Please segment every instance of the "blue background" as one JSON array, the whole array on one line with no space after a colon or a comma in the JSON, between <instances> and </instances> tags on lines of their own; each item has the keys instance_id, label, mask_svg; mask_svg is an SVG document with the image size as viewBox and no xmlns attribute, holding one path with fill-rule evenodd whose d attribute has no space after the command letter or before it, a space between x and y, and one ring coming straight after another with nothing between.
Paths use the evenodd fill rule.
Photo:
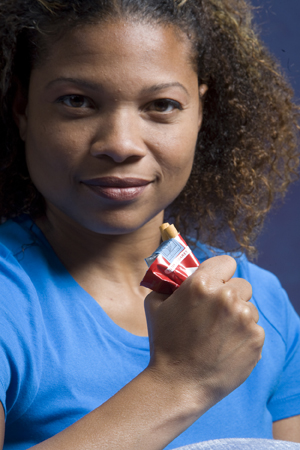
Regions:
<instances>
[{"instance_id":1,"label":"blue background","mask_svg":"<svg viewBox=\"0 0 300 450\"><path fill-rule=\"evenodd\" d=\"M300 316L300 181L291 186L283 205L279 205L270 213L260 237L257 242L257 246L259 253L258 257L254 262L276 274L287 292L296 310ZM300 0L252 0L252 4L259 9L255 11L255 21L259 26L262 38L270 50L280 62L295 92L295 100L300 105Z\"/></svg>"}]
</instances>

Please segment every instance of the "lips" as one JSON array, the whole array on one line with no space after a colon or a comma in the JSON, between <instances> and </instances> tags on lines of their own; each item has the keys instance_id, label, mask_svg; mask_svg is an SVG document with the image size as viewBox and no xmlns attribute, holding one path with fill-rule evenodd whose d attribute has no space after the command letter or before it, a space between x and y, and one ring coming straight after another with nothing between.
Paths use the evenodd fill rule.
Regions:
<instances>
[{"instance_id":1,"label":"lips","mask_svg":"<svg viewBox=\"0 0 300 450\"><path fill-rule=\"evenodd\" d=\"M116 177L102 177L88 180L84 180L82 183L85 185L96 194L103 198L114 201L129 201L135 199L140 196L151 182L151 181L139 178L131 177L120 178Z\"/></svg>"},{"instance_id":2,"label":"lips","mask_svg":"<svg viewBox=\"0 0 300 450\"><path fill-rule=\"evenodd\" d=\"M150 181L143 179L131 177L120 178L116 177L100 177L102 178L97 178L89 180L83 181L83 183L89 185L94 186L113 187L117 187L124 188L129 187L144 186L150 183L152 181Z\"/></svg>"}]
</instances>

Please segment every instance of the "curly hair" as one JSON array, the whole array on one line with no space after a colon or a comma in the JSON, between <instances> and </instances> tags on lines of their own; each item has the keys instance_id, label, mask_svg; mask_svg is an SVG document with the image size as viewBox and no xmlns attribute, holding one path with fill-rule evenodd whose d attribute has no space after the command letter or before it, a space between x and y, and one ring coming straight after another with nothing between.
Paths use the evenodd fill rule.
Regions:
<instances>
[{"instance_id":1,"label":"curly hair","mask_svg":"<svg viewBox=\"0 0 300 450\"><path fill-rule=\"evenodd\" d=\"M203 242L227 250L241 250L251 256L255 251L254 242L263 224L266 214L275 200L284 194L290 183L296 179L299 160L299 107L293 103L293 92L279 66L261 42L252 22L252 9L246 0L25 0L0 0L1 75L0 88L1 94L0 143L0 216L5 220L24 213L36 216L43 214L45 205L42 197L31 181L26 167L25 150L12 114L12 104L18 79L26 96L31 69L42 62L53 39L59 39L62 34L77 26L109 20L118 17L173 25L183 31L192 43L193 61L199 82L208 85L208 90L204 97L203 122L198 138L192 172L185 188L177 198L167 209L166 214L175 221L176 226L186 235L194 235Z\"/></svg>"}]
</instances>

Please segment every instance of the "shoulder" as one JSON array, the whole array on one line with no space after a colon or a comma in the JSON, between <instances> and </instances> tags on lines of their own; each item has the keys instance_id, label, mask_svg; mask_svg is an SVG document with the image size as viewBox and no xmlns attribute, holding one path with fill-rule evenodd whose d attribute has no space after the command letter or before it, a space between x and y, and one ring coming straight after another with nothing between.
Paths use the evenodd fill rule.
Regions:
<instances>
[{"instance_id":1,"label":"shoulder","mask_svg":"<svg viewBox=\"0 0 300 450\"><path fill-rule=\"evenodd\" d=\"M7 274L5 267L11 268L10 276L14 270L20 280L29 279L37 289L42 279L49 277L49 269L50 265L55 267L58 261L50 245L41 231L28 216L23 215L14 220L10 220L0 225L0 254L2 266L0 270L0 273Z\"/></svg>"},{"instance_id":2,"label":"shoulder","mask_svg":"<svg viewBox=\"0 0 300 450\"><path fill-rule=\"evenodd\" d=\"M253 291L253 297L257 300L259 307L263 303L267 301L271 301L272 305L283 306L286 301L287 296L278 278L272 273L260 267L253 263L249 262L245 256L242 256L237 262L237 273L239 277L246 279L251 283Z\"/></svg>"},{"instance_id":3,"label":"shoulder","mask_svg":"<svg viewBox=\"0 0 300 450\"><path fill-rule=\"evenodd\" d=\"M252 301L258 309L262 322L266 323L276 331L286 346L290 344L300 337L300 320L278 278L272 273L257 266L249 261L244 257L238 266L239 276L248 280L252 286L253 293L252 297Z\"/></svg>"},{"instance_id":4,"label":"shoulder","mask_svg":"<svg viewBox=\"0 0 300 450\"><path fill-rule=\"evenodd\" d=\"M0 242L1 246L6 248L6 251L16 257L16 259L20 259L21 256L28 247L34 245L39 239L39 238L34 231L36 227L30 218L24 215L19 217L14 220L9 220L4 223L0 224Z\"/></svg>"},{"instance_id":5,"label":"shoulder","mask_svg":"<svg viewBox=\"0 0 300 450\"><path fill-rule=\"evenodd\" d=\"M0 283L1 287L0 294L0 306L2 327L15 328L18 323L20 329L28 331L26 326L32 324L33 312L38 313L39 307L39 302L37 293L34 285L27 272L21 264L24 257L26 247L32 239L27 230L11 220L0 226Z\"/></svg>"},{"instance_id":6,"label":"shoulder","mask_svg":"<svg viewBox=\"0 0 300 450\"><path fill-rule=\"evenodd\" d=\"M0 226L0 318L1 324L0 335L0 339L6 341L6 337L10 336L11 341L20 342L25 345L31 340L35 340L34 335L40 331L42 320L42 314L39 295L35 284L28 269L28 265L32 266L32 260L35 258L30 249L33 244L33 238L25 227L12 220Z\"/></svg>"},{"instance_id":7,"label":"shoulder","mask_svg":"<svg viewBox=\"0 0 300 450\"><path fill-rule=\"evenodd\" d=\"M0 400L4 407L5 413L13 417L20 417L31 403L37 391L41 369L42 339L41 340L43 323L39 298L34 285L27 273L20 263L24 253L23 246L30 243L28 231L11 221L0 226L0 352Z\"/></svg>"},{"instance_id":8,"label":"shoulder","mask_svg":"<svg viewBox=\"0 0 300 450\"><path fill-rule=\"evenodd\" d=\"M208 247L200 243L197 243L194 253L197 258L199 259L200 263L209 258L215 256L226 254L230 255L236 260L237 266L236 272L234 276L245 279L251 283L254 296L264 297L266 301L268 297L272 302L276 301L282 302L286 296L280 282L276 276L272 273L250 262L244 254L236 253L227 253L221 250Z\"/></svg>"},{"instance_id":9,"label":"shoulder","mask_svg":"<svg viewBox=\"0 0 300 450\"><path fill-rule=\"evenodd\" d=\"M245 255L237 254L230 254L235 258L237 265L235 276L241 278L246 279L252 286L253 295L251 300L258 309L263 325L271 328L277 332L285 343L291 338L290 334L294 332L294 336L299 334L300 324L300 320L278 278L272 273L250 262ZM225 254L222 250L212 249L198 242L194 253L200 262L210 257Z\"/></svg>"},{"instance_id":10,"label":"shoulder","mask_svg":"<svg viewBox=\"0 0 300 450\"><path fill-rule=\"evenodd\" d=\"M15 299L26 296L27 291L30 290L31 295L34 290L29 278L21 263L24 258L25 253L28 248L34 244L34 239L31 234L28 226L30 222L10 220L0 225L0 272L1 288L0 297L3 305L3 299L7 299L7 296ZM18 290L20 295L16 296Z\"/></svg>"}]
</instances>

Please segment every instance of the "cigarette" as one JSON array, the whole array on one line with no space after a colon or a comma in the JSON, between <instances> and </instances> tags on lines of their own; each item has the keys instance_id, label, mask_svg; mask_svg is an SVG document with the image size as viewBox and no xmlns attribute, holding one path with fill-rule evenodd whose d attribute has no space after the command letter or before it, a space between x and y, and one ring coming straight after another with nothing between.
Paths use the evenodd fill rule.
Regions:
<instances>
[{"instance_id":1,"label":"cigarette","mask_svg":"<svg viewBox=\"0 0 300 450\"><path fill-rule=\"evenodd\" d=\"M165 223L163 224L159 227L161 234L163 242L164 241L168 239L167 235L165 235L164 230L170 226L170 224L169 223Z\"/></svg>"},{"instance_id":2,"label":"cigarette","mask_svg":"<svg viewBox=\"0 0 300 450\"><path fill-rule=\"evenodd\" d=\"M163 241L165 241L174 238L179 234L178 232L173 224L171 225L168 223L164 223L159 227L160 229Z\"/></svg>"}]
</instances>

